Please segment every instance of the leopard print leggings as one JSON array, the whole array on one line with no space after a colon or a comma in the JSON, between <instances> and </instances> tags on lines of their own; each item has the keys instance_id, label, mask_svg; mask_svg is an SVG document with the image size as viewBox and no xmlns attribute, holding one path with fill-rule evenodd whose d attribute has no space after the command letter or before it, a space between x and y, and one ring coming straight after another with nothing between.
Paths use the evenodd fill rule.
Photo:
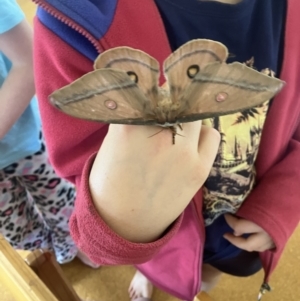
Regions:
<instances>
[{"instance_id":1,"label":"leopard print leggings","mask_svg":"<svg viewBox=\"0 0 300 301\"><path fill-rule=\"evenodd\" d=\"M40 248L46 249L54 251L58 262L63 263L71 261L77 255L77 249L70 235L68 224L69 218L73 209L75 196L75 188L68 182L58 177L49 163L47 153L43 143L40 151L0 170L0 232L14 248L19 249L32 250Z\"/></svg>"}]
</instances>

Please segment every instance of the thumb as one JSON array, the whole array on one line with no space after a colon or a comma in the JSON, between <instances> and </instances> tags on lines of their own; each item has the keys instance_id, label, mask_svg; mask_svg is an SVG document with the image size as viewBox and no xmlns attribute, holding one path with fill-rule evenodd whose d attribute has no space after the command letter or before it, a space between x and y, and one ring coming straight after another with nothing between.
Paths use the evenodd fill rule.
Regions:
<instances>
[{"instance_id":1,"label":"thumb","mask_svg":"<svg viewBox=\"0 0 300 301\"><path fill-rule=\"evenodd\" d=\"M261 232L262 230L262 228L250 221L240 218L237 217L230 214L225 214L225 218L228 225L233 229L235 237L236 236L240 236L244 234L248 234Z\"/></svg>"}]
</instances>

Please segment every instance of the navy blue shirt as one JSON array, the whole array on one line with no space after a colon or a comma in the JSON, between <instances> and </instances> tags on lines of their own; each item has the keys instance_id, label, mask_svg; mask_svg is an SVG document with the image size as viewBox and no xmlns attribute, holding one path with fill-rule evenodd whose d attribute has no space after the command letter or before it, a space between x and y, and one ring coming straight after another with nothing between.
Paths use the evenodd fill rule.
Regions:
<instances>
[{"instance_id":1,"label":"navy blue shirt","mask_svg":"<svg viewBox=\"0 0 300 301\"><path fill-rule=\"evenodd\" d=\"M253 57L255 58L255 67L259 70L266 68L270 68L277 73L279 65L278 62L281 61L281 41L284 27L286 6L286 0L244 0L236 5L231 5L213 1L185 0L155 0L156 4L160 11L169 39L172 50L176 50L180 46L190 40L200 38L215 40L224 44L229 49L229 53L233 56L227 62L234 61L244 62Z\"/></svg>"},{"instance_id":2,"label":"navy blue shirt","mask_svg":"<svg viewBox=\"0 0 300 301\"><path fill-rule=\"evenodd\" d=\"M254 67L258 70L269 68L279 75L282 59L284 26L286 13L286 0L244 0L237 4L233 5L212 1L186 0L155 0L163 20L172 50L175 50L188 41L193 39L202 38L214 40L223 43L229 50L230 56L227 62L236 61L245 62L254 56ZM237 248L222 237L227 232L233 232L227 224L223 215L221 215L210 225L206 227L206 238L204 252L204 263L212 263L220 259L231 258L238 254L242 251Z\"/></svg>"}]
</instances>

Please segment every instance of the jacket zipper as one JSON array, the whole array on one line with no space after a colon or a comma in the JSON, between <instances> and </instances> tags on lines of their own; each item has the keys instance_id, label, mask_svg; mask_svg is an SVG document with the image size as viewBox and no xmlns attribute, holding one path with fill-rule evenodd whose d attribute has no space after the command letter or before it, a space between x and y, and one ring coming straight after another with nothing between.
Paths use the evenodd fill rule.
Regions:
<instances>
[{"instance_id":1,"label":"jacket zipper","mask_svg":"<svg viewBox=\"0 0 300 301\"><path fill-rule=\"evenodd\" d=\"M103 50L98 40L93 37L89 32L64 15L49 4L42 0L31 0L51 15L57 19L73 29L89 40L96 49L98 53L101 53Z\"/></svg>"},{"instance_id":2,"label":"jacket zipper","mask_svg":"<svg viewBox=\"0 0 300 301\"><path fill-rule=\"evenodd\" d=\"M257 300L260 301L261 301L263 297L267 292L271 292L272 290L272 289L268 282L268 276L270 272L270 269L272 265L274 256L272 254L270 259L269 257L268 267L266 272L265 270L265 275L263 284L261 286L258 296Z\"/></svg>"}]
</instances>

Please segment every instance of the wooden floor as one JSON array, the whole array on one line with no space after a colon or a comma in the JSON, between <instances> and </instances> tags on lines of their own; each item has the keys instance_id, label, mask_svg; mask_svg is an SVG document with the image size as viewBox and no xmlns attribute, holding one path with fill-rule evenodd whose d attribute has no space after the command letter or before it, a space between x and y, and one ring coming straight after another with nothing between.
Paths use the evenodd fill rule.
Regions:
<instances>
[{"instance_id":1,"label":"wooden floor","mask_svg":"<svg viewBox=\"0 0 300 301\"><path fill-rule=\"evenodd\" d=\"M83 301L129 301L127 290L131 279L135 271L133 267L124 266L114 267L105 267L95 270L87 267L77 260L62 266L64 272ZM293 236L287 247L283 257L277 269L272 278L273 292L266 295L263 300L268 301L300 301L300 273L299 269L300 257L299 244L300 246L300 227ZM257 275L243 279L224 275L216 289L211 292L214 301L253 301L257 300L257 291L260 285L262 278L262 273L258 273ZM155 290L152 301L180 301L158 290ZM4 286L0 282L0 301L15 301Z\"/></svg>"},{"instance_id":2,"label":"wooden floor","mask_svg":"<svg viewBox=\"0 0 300 301\"><path fill-rule=\"evenodd\" d=\"M73 262L63 266L64 273L70 280L81 298L87 301L129 301L127 294L127 289L135 268L122 266L120 267L103 267L97 270L94 270L85 266L75 259ZM271 294L267 294L263 300L268 301L300 301L300 227L293 236L287 247L279 266L274 275L271 283L275 290ZM242 279L228 276L223 276L219 285L211 294L215 301L253 301L257 300L257 293L262 280L262 273L259 273L252 277ZM18 0L31 22L35 7L29 0ZM156 290L153 297L153 301L174 301L178 300L160 291ZM2 301L15 301L7 293L4 287L0 285L0 293Z\"/></svg>"},{"instance_id":3,"label":"wooden floor","mask_svg":"<svg viewBox=\"0 0 300 301\"><path fill-rule=\"evenodd\" d=\"M32 25L32 21L35 14L36 9L36 5L30 0L17 0L17 1L25 13L27 19Z\"/></svg>"},{"instance_id":4,"label":"wooden floor","mask_svg":"<svg viewBox=\"0 0 300 301\"><path fill-rule=\"evenodd\" d=\"M133 267L103 267L98 270L94 270L83 266L80 262L76 261L63 267L64 272L74 285L75 289L80 295L80 297L87 301L130 301L126 294L130 281L134 272ZM292 238L286 250L278 268L274 274L271 284L275 290L271 293L266 295L263 300L268 301L300 301L300 227ZM243 279L229 276L223 276L220 283L215 290L210 293L215 301L253 301L257 300L257 293L263 277L262 273L258 273L257 275ZM152 301L178 301L178 300L164 293L156 290Z\"/></svg>"}]
</instances>

